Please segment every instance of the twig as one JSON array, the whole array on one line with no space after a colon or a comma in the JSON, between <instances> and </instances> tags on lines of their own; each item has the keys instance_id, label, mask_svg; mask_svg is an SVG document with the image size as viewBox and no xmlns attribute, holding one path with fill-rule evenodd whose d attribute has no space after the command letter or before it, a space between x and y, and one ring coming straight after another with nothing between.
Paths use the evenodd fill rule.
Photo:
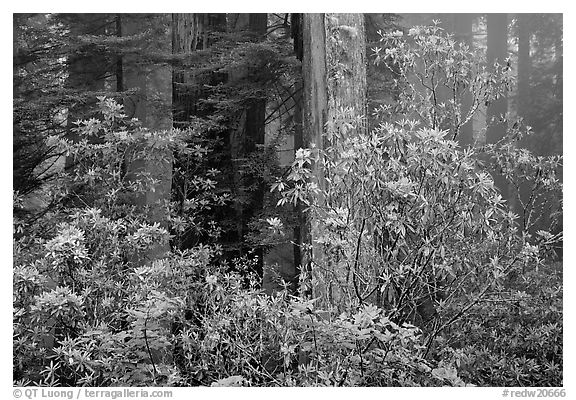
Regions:
<instances>
[{"instance_id":1,"label":"twig","mask_svg":"<svg viewBox=\"0 0 576 400\"><path fill-rule=\"evenodd\" d=\"M154 380L158 374L158 372L156 368L149 344L147 334L147 323L149 315L149 308L146 313L146 318L145 318L143 331L144 339L146 345L147 351L151 361L153 367L154 373Z\"/></svg>"},{"instance_id":2,"label":"twig","mask_svg":"<svg viewBox=\"0 0 576 400\"><path fill-rule=\"evenodd\" d=\"M360 302L360 304L363 304L364 300L360 294L356 279L356 273L359 261L360 249L361 242L363 231L365 227L366 218L363 218L361 228L358 237L356 248L355 261L353 271L353 282L356 296L357 296Z\"/></svg>"}]
</instances>

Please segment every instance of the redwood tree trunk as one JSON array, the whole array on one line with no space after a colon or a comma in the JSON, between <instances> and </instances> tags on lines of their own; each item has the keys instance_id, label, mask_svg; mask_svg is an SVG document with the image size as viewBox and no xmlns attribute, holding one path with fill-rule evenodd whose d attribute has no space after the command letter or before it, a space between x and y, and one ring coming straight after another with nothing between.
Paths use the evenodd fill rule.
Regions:
<instances>
[{"instance_id":1,"label":"redwood tree trunk","mask_svg":"<svg viewBox=\"0 0 576 400\"><path fill-rule=\"evenodd\" d=\"M489 68L493 68L494 63L497 62L501 65L505 65L508 54L507 49L507 14L487 14L487 60ZM487 122L488 126L486 136L486 143L496 143L505 136L507 126L507 122L499 122L502 116L507 113L508 105L507 95L505 94L490 104L487 110ZM496 172L493 174L495 184L505 200L509 199L507 182L500 173Z\"/></svg>"},{"instance_id":2,"label":"redwood tree trunk","mask_svg":"<svg viewBox=\"0 0 576 400\"><path fill-rule=\"evenodd\" d=\"M123 81L121 86L127 90L136 88L136 94L125 97L124 102L127 115L138 118L142 123L143 127L153 131L168 130L172 128L171 106L172 102L172 79L171 68L164 64L143 65L139 55L132 55L122 58L122 75ZM143 212L147 212L148 222L157 223L166 228L168 221L168 206L171 196L172 172L172 152L166 149L152 149L147 146L145 155L132 160L128 166L127 180L140 180L142 172L149 175L158 182L144 193L136 195L131 201ZM170 21L168 13L154 18L154 23L157 28L157 40L152 51L165 52L171 52L170 29ZM122 20L122 33L127 36L139 34L145 29L145 21L143 16L124 16ZM151 250L140 256L144 261L148 262L160 257L170 249L169 243L158 243ZM139 151L145 147L145 142L134 150Z\"/></svg>"},{"instance_id":3,"label":"redwood tree trunk","mask_svg":"<svg viewBox=\"0 0 576 400\"><path fill-rule=\"evenodd\" d=\"M237 129L231 131L230 140L230 152L233 164L233 180L237 198L246 200L236 205L236 242L240 243L239 250L240 255L246 255L249 251L253 251L257 257L257 261L255 265L255 271L261 282L263 277L263 250L247 244L246 239L249 229L249 223L263 211L265 187L260 178L244 171L246 163L249 157L261 149L265 142L265 132L266 102L265 93L254 91L252 98L248 99L243 110L238 117L239 123ZM228 26L232 31L247 31L252 41L259 41L265 38L267 27L267 13L255 13L253 14L232 14L229 19ZM232 81L244 79L247 72L243 70L229 72L228 80ZM248 191L248 187L256 188Z\"/></svg>"},{"instance_id":4,"label":"redwood tree trunk","mask_svg":"<svg viewBox=\"0 0 576 400\"><path fill-rule=\"evenodd\" d=\"M303 14L302 21L303 53L302 65L303 85L303 130L302 135L304 147L310 147L314 145L319 149L323 148L323 131L327 118L328 99L327 90L325 14ZM313 297L312 279L313 263L320 263L320 250L312 245L315 234L314 228L315 224L310 215L306 215L306 224L301 231L302 250L301 255L301 289L303 297ZM315 166L314 174L321 186L323 180L322 171Z\"/></svg>"},{"instance_id":5,"label":"redwood tree trunk","mask_svg":"<svg viewBox=\"0 0 576 400\"><path fill-rule=\"evenodd\" d=\"M454 32L457 40L458 40L472 48L473 44L473 28L474 14L467 14L464 13L460 14L455 14ZM473 120L471 119L467 123L461 126L458 138L459 143L463 146L468 146L474 144L473 131ZM463 95L461 109L461 114L462 118L466 118L472 105L473 99L472 93L467 90Z\"/></svg>"},{"instance_id":6,"label":"redwood tree trunk","mask_svg":"<svg viewBox=\"0 0 576 400\"><path fill-rule=\"evenodd\" d=\"M530 47L530 14L518 14L517 18L518 22L518 78L517 83L518 87L517 94L517 108L518 116L524 118L528 123L529 119L528 113L529 109L530 76L531 70Z\"/></svg>"},{"instance_id":7,"label":"redwood tree trunk","mask_svg":"<svg viewBox=\"0 0 576 400\"><path fill-rule=\"evenodd\" d=\"M303 81L303 146L323 149L325 144L324 131L326 123L337 118L340 110L347 108L354 111L356 115L366 115L366 76L365 53L365 27L363 14L304 14L302 20L302 41L303 57L302 61ZM325 295L330 299L334 298L329 288L325 286L323 277L317 274L315 264L325 268L322 249L314 240L321 235L318 224L312 215L308 215L305 229L301 229L300 236L303 244L312 244L302 248L301 273L302 291L305 296ZM313 165L313 172L320 187L325 187L324 174L319 165ZM319 195L315 202L321 206L325 200ZM312 276L317 276L314 280L318 286L312 288ZM358 129L366 129L366 123Z\"/></svg>"},{"instance_id":8,"label":"redwood tree trunk","mask_svg":"<svg viewBox=\"0 0 576 400\"><path fill-rule=\"evenodd\" d=\"M98 93L104 90L107 62L107 58L105 53L89 46L80 46L75 53L71 54L67 61L67 69L68 75L66 86L78 92L80 100L68 108L67 124L68 128L67 138L74 142L79 140L78 134L74 133L71 129L77 127L74 123L78 120L87 120L96 112L96 97ZM64 15L62 19L70 21L70 35L76 38L81 35L105 35L106 15L102 14L80 14L76 15ZM66 167L71 168L74 162L69 157L66 161Z\"/></svg>"}]
</instances>

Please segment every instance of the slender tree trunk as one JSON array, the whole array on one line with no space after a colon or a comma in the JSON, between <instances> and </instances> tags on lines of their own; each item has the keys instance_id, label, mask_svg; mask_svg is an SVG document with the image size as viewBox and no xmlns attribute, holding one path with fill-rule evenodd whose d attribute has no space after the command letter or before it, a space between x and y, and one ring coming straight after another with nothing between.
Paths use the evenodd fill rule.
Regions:
<instances>
[{"instance_id":1,"label":"slender tree trunk","mask_svg":"<svg viewBox=\"0 0 576 400\"><path fill-rule=\"evenodd\" d=\"M174 66L172 77L172 111L174 128L188 129L195 118L208 118L212 110L208 107L202 106L202 100L209 96L209 90L205 87L219 83L223 80L213 74L199 74L197 69L190 65L195 53L202 50L207 50L215 42L213 32L226 30L226 14L172 13L172 51L179 61ZM174 197L180 204L179 212L183 212L184 201L189 198L192 188L187 184L185 175L177 174L174 179ZM189 231L182 235L174 238L173 245L181 249L193 247L204 239L202 234ZM175 166L182 171L187 171L190 166L185 156L184 159L175 159ZM214 132L214 136L220 134ZM230 163L226 159L224 163Z\"/></svg>"}]
</instances>

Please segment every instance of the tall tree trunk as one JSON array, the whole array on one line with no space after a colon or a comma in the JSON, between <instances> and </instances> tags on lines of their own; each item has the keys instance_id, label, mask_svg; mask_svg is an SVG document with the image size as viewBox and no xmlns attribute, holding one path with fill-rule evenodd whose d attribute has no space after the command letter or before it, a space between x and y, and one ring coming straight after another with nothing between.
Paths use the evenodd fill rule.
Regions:
<instances>
[{"instance_id":1,"label":"tall tree trunk","mask_svg":"<svg viewBox=\"0 0 576 400\"><path fill-rule=\"evenodd\" d=\"M327 120L328 96L327 91L325 14L303 14L302 21L303 55L302 64L303 86L303 127L302 138L305 147L315 146L319 149L323 149L323 134L324 126ZM318 246L312 246L313 239L318 233L314 228L316 224L311 217L307 214L306 223L301 232L301 240L303 244L301 256L301 289L303 297L312 297L313 293L312 282L313 263L321 263L321 255ZM322 171L315 163L313 172L320 186L323 181ZM320 203L323 199L317 199Z\"/></svg>"},{"instance_id":2,"label":"tall tree trunk","mask_svg":"<svg viewBox=\"0 0 576 400\"><path fill-rule=\"evenodd\" d=\"M508 55L507 48L507 14L487 14L487 60L489 68L492 68L496 61L501 65L505 63ZM489 143L494 143L501 139L505 134L506 130L506 123L499 123L500 116L506 114L508 106L507 95L505 94L493 102L488 108L488 113L487 117L489 123L494 117L495 121L488 128L486 141Z\"/></svg>"},{"instance_id":3,"label":"tall tree trunk","mask_svg":"<svg viewBox=\"0 0 576 400\"><path fill-rule=\"evenodd\" d=\"M531 14L517 14L518 30L518 56L517 79L517 95L516 99L517 105L517 116L523 118L526 124L531 125L530 106L530 79L531 69L530 46L530 28ZM530 186L526 181L521 183L517 196L526 204L530 197ZM522 224L522 229L526 228L524 225L525 219L524 210L521 206L521 202L515 200L515 212L520 216L520 220ZM525 140L519 144L524 147L530 144ZM512 187L509 193L513 193Z\"/></svg>"},{"instance_id":4,"label":"tall tree trunk","mask_svg":"<svg viewBox=\"0 0 576 400\"><path fill-rule=\"evenodd\" d=\"M563 38L562 29L557 37L555 43L554 50L555 52L556 70L555 92L554 93L557 100L561 103L563 102ZM562 154L562 141L560 141L559 146L559 153ZM560 26L562 27L562 15L560 15Z\"/></svg>"},{"instance_id":5,"label":"tall tree trunk","mask_svg":"<svg viewBox=\"0 0 576 400\"><path fill-rule=\"evenodd\" d=\"M116 85L116 92L120 92L124 91L124 87L123 68L122 56L117 54L116 59L115 67ZM117 37L122 37L122 14L117 14L115 17L115 28Z\"/></svg>"},{"instance_id":6,"label":"tall tree trunk","mask_svg":"<svg viewBox=\"0 0 576 400\"><path fill-rule=\"evenodd\" d=\"M171 106L172 102L172 76L170 67L163 64L155 64L147 65L137 54L123 57L122 64L122 85L126 90L136 89L135 94L126 97L124 102L127 115L138 118L142 123L144 128L154 131L168 130L172 128ZM168 205L171 195L172 171L172 152L166 148L152 149L143 143L134 149L138 152L146 147L146 153L132 161L128 166L127 179L135 181L141 179L142 174L148 174L158 182L144 193L134 196L133 202L142 212L146 212L150 223L158 223L167 229ZM153 19L157 29L157 39L150 51L167 53L171 52L170 27L170 19L168 14L162 14ZM125 15L122 19L122 31L125 36L130 36L142 33L145 28L145 16L129 17ZM170 249L168 243L161 243L155 245L151 250L140 256L146 262L160 257Z\"/></svg>"},{"instance_id":7,"label":"tall tree trunk","mask_svg":"<svg viewBox=\"0 0 576 400\"><path fill-rule=\"evenodd\" d=\"M265 188L263 183L258 177L244 172L246 162L252 154L261 149L265 142L265 125L266 99L263 93L254 92L253 97L248 100L244 109L239 116L238 128L231 132L230 143L230 150L232 161L236 165L233 169L234 178L233 179L237 197L246 201L238 202L236 206L236 239L240 244L240 255L244 255L253 250L257 258L255 266L255 271L261 282L263 277L263 248L254 248L246 243L246 237L249 231L249 224L263 209ZM250 34L255 42L264 39L267 28L267 13L261 13L257 14L232 14L229 20L229 29L236 31L245 31ZM230 72L228 77L229 81L244 79L247 71L239 70ZM247 187L255 187L254 191L248 192Z\"/></svg>"},{"instance_id":8,"label":"tall tree trunk","mask_svg":"<svg viewBox=\"0 0 576 400\"><path fill-rule=\"evenodd\" d=\"M494 63L497 62L501 65L504 65L508 56L507 45L507 14L487 14L487 60L489 68L493 68ZM487 124L489 124L486 135L486 143L495 143L504 137L507 129L507 125L506 121L500 122L501 117L506 115L508 107L508 103L507 94L504 95L489 105L487 112ZM508 185L505 179L499 172L495 172L494 177L495 184L504 199L509 200Z\"/></svg>"},{"instance_id":9,"label":"tall tree trunk","mask_svg":"<svg viewBox=\"0 0 576 400\"><path fill-rule=\"evenodd\" d=\"M455 14L454 32L456 39L465 44L472 50L473 44L473 28L474 14L468 14L463 13L459 14ZM468 122L461 126L458 138L459 143L464 147L465 146L473 145L474 141L473 134L473 119L471 118ZM463 93L461 108L461 113L462 119L465 119L472 107L473 97L472 93L468 90Z\"/></svg>"},{"instance_id":10,"label":"tall tree trunk","mask_svg":"<svg viewBox=\"0 0 576 400\"><path fill-rule=\"evenodd\" d=\"M517 14L518 28L518 56L517 83L518 87L517 92L517 110L518 116L524 118L529 124L530 86L531 63L530 54L530 26L531 14Z\"/></svg>"},{"instance_id":11,"label":"tall tree trunk","mask_svg":"<svg viewBox=\"0 0 576 400\"><path fill-rule=\"evenodd\" d=\"M365 19L363 14L327 14L326 23L326 53L328 81L328 118L335 119L340 110L348 108L353 109L355 115L365 117L367 113L366 86L366 50ZM363 125L360 129L365 132L367 125Z\"/></svg>"},{"instance_id":12,"label":"tall tree trunk","mask_svg":"<svg viewBox=\"0 0 576 400\"><path fill-rule=\"evenodd\" d=\"M69 114L69 120L86 119L89 113L94 112L95 97L95 93L104 90L104 78L106 74L106 69L107 59L105 54L92 45L83 45L78 47L76 51L67 59L68 69L67 87L77 90L79 94L84 95L87 93L89 97L72 107L68 110ZM77 38L82 35L104 35L107 22L107 16L103 14L79 14L63 17L70 22L70 34L73 38Z\"/></svg>"},{"instance_id":13,"label":"tall tree trunk","mask_svg":"<svg viewBox=\"0 0 576 400\"><path fill-rule=\"evenodd\" d=\"M304 14L302 21L303 55L302 65L303 71L303 142L307 147L316 146L319 150L324 148L325 139L323 135L325 124L337 118L341 110L347 108L355 111L355 115L366 115L365 27L363 14ZM338 293L332 293L329 287L324 285L315 265L325 267L322 248L314 240L321 235L318 222L309 214L307 220L308 227L301 235L302 242L313 244L304 248L302 254L302 290L304 295L324 296L337 301ZM313 172L320 187L325 185L323 172L319 165L313 165ZM315 202L321 206L325 200L319 195ZM319 286L312 288L312 276L316 276L315 283ZM358 129L367 129L365 125Z\"/></svg>"},{"instance_id":14,"label":"tall tree trunk","mask_svg":"<svg viewBox=\"0 0 576 400\"><path fill-rule=\"evenodd\" d=\"M174 128L188 129L195 118L209 118L212 110L208 107L203 106L202 101L209 96L208 86L217 84L222 81L221 77L216 78L215 73L199 73L197 68L191 64L197 51L206 50L215 43L213 32L226 30L226 14L177 13L172 15L172 52L180 62L175 63L172 75L172 113ZM173 194L180 205L179 212L184 213L184 203L190 196L193 191L186 178L186 171L191 168L185 156L184 159L175 159L176 168L184 173L175 175ZM176 236L173 240L173 245L181 249L191 248L206 239L204 234L189 231L182 235Z\"/></svg>"},{"instance_id":15,"label":"tall tree trunk","mask_svg":"<svg viewBox=\"0 0 576 400\"><path fill-rule=\"evenodd\" d=\"M561 104L563 103L563 43L562 24L563 16L559 15L561 33L557 36L555 44L555 49L556 71L557 69L555 96L557 101ZM552 150L559 154L563 154L563 148L562 133L563 131L562 114L559 119L558 128L560 141L558 139L556 148ZM556 253L560 260L563 260L563 239L555 248ZM563 222L561 218L552 233L560 233L563 229ZM558 179L563 183L563 166L560 166L558 173Z\"/></svg>"},{"instance_id":16,"label":"tall tree trunk","mask_svg":"<svg viewBox=\"0 0 576 400\"><path fill-rule=\"evenodd\" d=\"M107 59L104 53L88 46L78 46L76 51L69 56L67 62L67 67L68 76L66 82L67 87L78 92L78 102L70 106L68 110L67 123L68 129L67 138L74 142L79 140L78 135L70 129L77 127L74 123L78 120L90 119L88 118L95 113L96 96L104 89ZM71 38L77 38L82 35L105 35L106 16L102 14L84 14L70 15L66 14L61 17L69 24ZM69 157L65 162L67 168L72 167L73 161Z\"/></svg>"},{"instance_id":17,"label":"tall tree trunk","mask_svg":"<svg viewBox=\"0 0 576 400\"><path fill-rule=\"evenodd\" d=\"M187 55L204 48L206 29L204 25L204 15L190 13L180 14L172 14L172 51L174 54ZM196 113L196 104L200 95L198 85L195 85L193 71L186 70L185 68L178 68L173 71L173 89L172 110L175 127L180 127L185 128L190 119L190 117Z\"/></svg>"},{"instance_id":18,"label":"tall tree trunk","mask_svg":"<svg viewBox=\"0 0 576 400\"><path fill-rule=\"evenodd\" d=\"M297 222L293 232L293 243L294 275L291 280L293 284L292 288L294 292L297 292L298 286L298 282L304 271L303 266L303 251L305 242L304 240L309 237L308 227L302 205L298 204L294 208L297 218ZM294 124L294 153L305 146L303 136L303 104L302 81L298 81L298 88L295 95ZM301 39L298 43L295 38L295 46L302 46ZM299 21L302 21L300 16Z\"/></svg>"}]
</instances>

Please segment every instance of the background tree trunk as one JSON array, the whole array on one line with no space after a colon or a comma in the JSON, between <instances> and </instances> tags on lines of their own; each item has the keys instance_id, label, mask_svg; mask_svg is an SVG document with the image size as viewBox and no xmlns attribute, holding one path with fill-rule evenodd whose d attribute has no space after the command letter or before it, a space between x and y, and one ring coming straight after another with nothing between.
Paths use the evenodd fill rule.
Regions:
<instances>
[{"instance_id":1,"label":"background tree trunk","mask_svg":"<svg viewBox=\"0 0 576 400\"><path fill-rule=\"evenodd\" d=\"M489 68L492 68L496 61L501 65L505 65L508 54L507 47L507 14L487 14L487 61ZM505 95L494 101L488 108L488 113L487 118L489 123L494 118L496 121L488 127L486 139L487 143L494 143L504 137L506 130L506 123L497 123L500 116L506 114L508 107L507 95Z\"/></svg>"},{"instance_id":2,"label":"background tree trunk","mask_svg":"<svg viewBox=\"0 0 576 400\"><path fill-rule=\"evenodd\" d=\"M517 91L516 95L517 111L517 116L524 119L525 124L531 125L530 110L530 79L531 69L530 46L530 24L531 14L517 14L518 42L518 56L517 79ZM525 182L521 182L517 196L526 203L530 197L530 185ZM524 210L521 206L521 202L514 202L515 211L520 217L520 224L524 219ZM530 143L523 139L524 143L520 142L520 146L524 147ZM523 230L526 227L522 226ZM513 193L511 188L510 192Z\"/></svg>"},{"instance_id":3,"label":"background tree trunk","mask_svg":"<svg viewBox=\"0 0 576 400\"><path fill-rule=\"evenodd\" d=\"M529 124L529 113L530 101L529 97L530 89L530 76L531 70L530 47L530 14L517 14L518 28L518 62L517 83L518 87L517 94L517 112L518 116L524 118Z\"/></svg>"},{"instance_id":4,"label":"background tree trunk","mask_svg":"<svg viewBox=\"0 0 576 400\"><path fill-rule=\"evenodd\" d=\"M487 60L488 66L491 70L496 61L501 65L505 65L508 56L507 43L507 14L487 14ZM507 94L505 94L488 106L487 113L487 122L488 126L486 134L486 143L496 143L504 137L507 129L507 122L499 122L501 117L506 115L508 108L508 103ZM509 200L508 185L501 173L495 172L494 177L495 184L504 199Z\"/></svg>"},{"instance_id":5,"label":"background tree trunk","mask_svg":"<svg viewBox=\"0 0 576 400\"><path fill-rule=\"evenodd\" d=\"M257 256L255 271L261 282L263 277L263 251L261 247L254 247L246 242L250 222L263 211L265 186L258 177L251 174L247 168L250 156L257 151L261 151L265 141L266 94L255 90L244 103L243 108L236 117L236 124L230 131L228 142L232 166L232 184L235 195L235 231L231 237L231 241L237 243L234 256L241 256L246 255L251 251ZM267 14L229 14L227 24L230 32L243 32L247 35L247 39L256 42L264 39L267 27ZM232 85L236 82L248 78L249 71L242 69L230 69L228 73L228 83ZM247 190L252 186L254 190Z\"/></svg>"},{"instance_id":6,"label":"background tree trunk","mask_svg":"<svg viewBox=\"0 0 576 400\"><path fill-rule=\"evenodd\" d=\"M447 32L454 35L455 40L467 45L472 48L473 42L472 31L475 14L470 14L460 13L458 14L441 14L440 19L442 28ZM461 146L468 146L474 144L473 135L473 120L459 127L457 139ZM461 96L460 117L460 121L465 119L472 105L473 97L471 92L465 91ZM452 89L440 85L437 94L439 103L444 103L448 104L448 101L453 98L454 93ZM449 126L440 126L441 129L449 129Z\"/></svg>"},{"instance_id":7,"label":"background tree trunk","mask_svg":"<svg viewBox=\"0 0 576 400\"><path fill-rule=\"evenodd\" d=\"M106 55L102 52L89 45L78 45L77 49L67 59L68 78L66 83L67 87L75 91L76 102L68 108L67 122L68 130L66 137L73 142L79 141L78 135L70 129L76 128L75 121L88 119L94 114L96 98L104 89L107 59ZM61 18L69 24L71 37L77 41L81 35L104 35L108 16L104 14L66 14ZM66 159L65 163L67 168L73 167L73 159Z\"/></svg>"},{"instance_id":8,"label":"background tree trunk","mask_svg":"<svg viewBox=\"0 0 576 400\"><path fill-rule=\"evenodd\" d=\"M142 123L143 127L153 131L170 130L172 126L171 108L172 104L172 77L171 68L165 64L156 64L148 65L139 57L135 55L123 57L122 64L123 87L127 90L136 89L135 94L125 97L124 103L127 115L138 118ZM128 167L127 180L138 180L143 172L159 182L144 193L133 197L133 202L143 212L148 212L150 223L159 223L162 227L167 227L168 213L168 206L171 196L172 170L172 152L166 149L152 149L148 146L145 156L133 160ZM157 28L158 39L154 52L167 54L171 52L170 23L170 14L164 14L153 18ZM122 32L127 36L141 33L146 26L145 16L122 18ZM142 256L145 260L150 261L161 256L170 249L168 242L156 245L152 250Z\"/></svg>"},{"instance_id":9,"label":"background tree trunk","mask_svg":"<svg viewBox=\"0 0 576 400\"><path fill-rule=\"evenodd\" d=\"M198 50L205 48L206 27L204 25L204 14L184 13L186 14L177 13L172 15L172 53L180 55L188 55ZM183 68L174 69L172 80L173 90L172 97L172 110L175 127L187 128L191 116L197 112L196 104L200 95L199 90L195 82L193 71L187 70Z\"/></svg>"},{"instance_id":10,"label":"background tree trunk","mask_svg":"<svg viewBox=\"0 0 576 400\"><path fill-rule=\"evenodd\" d=\"M455 14L454 33L457 40L467 45L468 45L471 50L473 46L473 23L475 15L463 13L461 14ZM465 146L473 145L474 141L473 134L473 118L469 122L461 126L458 138L459 143L464 147ZM472 93L467 90L464 94L462 99L461 112L462 118L465 118L468 114L472 105L473 99Z\"/></svg>"}]
</instances>

